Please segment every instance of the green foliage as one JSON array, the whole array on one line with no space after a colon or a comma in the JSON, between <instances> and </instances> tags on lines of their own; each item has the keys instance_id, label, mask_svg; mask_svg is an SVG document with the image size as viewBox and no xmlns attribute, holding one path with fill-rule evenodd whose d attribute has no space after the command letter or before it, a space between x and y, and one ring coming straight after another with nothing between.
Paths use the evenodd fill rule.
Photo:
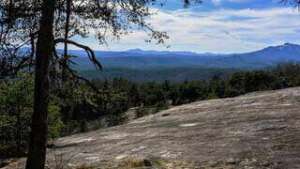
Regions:
<instances>
[{"instance_id":1,"label":"green foliage","mask_svg":"<svg viewBox=\"0 0 300 169\"><path fill-rule=\"evenodd\" d=\"M22 155L26 152L26 148L28 143L28 138L30 131L31 120L31 116L33 111L33 77L29 74L20 74L13 79L0 82L0 150L0 156ZM53 138L60 136L60 131L63 125L60 119L61 118L60 114L59 107L50 102L49 111L49 137Z\"/></svg>"},{"instance_id":2,"label":"green foliage","mask_svg":"<svg viewBox=\"0 0 300 169\"><path fill-rule=\"evenodd\" d=\"M0 115L1 113L0 122L0 145L5 145L5 149L0 151L0 155L10 155L14 153L18 155L22 155L27 144L27 141L30 129L30 121L32 110L33 87L33 82L31 76L24 74L20 74L15 79L8 81L1 81L0 86Z\"/></svg>"},{"instance_id":3,"label":"green foliage","mask_svg":"<svg viewBox=\"0 0 300 169\"><path fill-rule=\"evenodd\" d=\"M61 119L61 115L60 108L56 105L50 104L48 108L48 131L49 129L48 136L50 138L56 138L60 136L61 136L61 132L64 126L64 124Z\"/></svg>"}]
</instances>

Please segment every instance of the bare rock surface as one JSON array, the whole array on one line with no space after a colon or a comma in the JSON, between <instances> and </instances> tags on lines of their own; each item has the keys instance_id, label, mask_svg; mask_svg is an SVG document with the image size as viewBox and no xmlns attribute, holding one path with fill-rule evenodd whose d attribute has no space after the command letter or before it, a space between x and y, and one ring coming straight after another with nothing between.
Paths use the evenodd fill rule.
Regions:
<instances>
[{"instance_id":1,"label":"bare rock surface","mask_svg":"<svg viewBox=\"0 0 300 169\"><path fill-rule=\"evenodd\" d=\"M55 143L54 148L48 150L48 162L50 166L54 165L54 161L62 160L66 166L74 167L86 164L106 168L105 166L111 163L116 163L128 158L141 158L145 159L156 158L164 159L170 161L180 161L194 166L186 166L186 168L196 168L211 169L215 168L234 169L253 169L257 168L266 169L300 169L300 87L281 90L251 93L246 95L234 98L203 101L196 102L172 108L153 115L141 118L124 125L71 136L58 139ZM23 162L18 162L21 167Z\"/></svg>"}]
</instances>

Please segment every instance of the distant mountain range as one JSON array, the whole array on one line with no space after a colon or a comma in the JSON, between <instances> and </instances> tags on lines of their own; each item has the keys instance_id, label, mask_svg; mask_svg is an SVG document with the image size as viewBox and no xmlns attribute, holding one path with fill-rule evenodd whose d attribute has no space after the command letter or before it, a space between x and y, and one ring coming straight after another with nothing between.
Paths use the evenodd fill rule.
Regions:
<instances>
[{"instance_id":1,"label":"distant mountain range","mask_svg":"<svg viewBox=\"0 0 300 169\"><path fill-rule=\"evenodd\" d=\"M276 65L276 64L288 62L300 62L300 45L288 43L282 45L269 47L256 51L247 53L235 54L219 54L205 53L201 54L197 53L181 51L177 52L167 51L144 51L139 49L135 49L126 51L95 51L96 55L106 69L117 68L138 70L159 69L190 68L210 68L233 69L258 69ZM82 70L92 70L94 67L89 61L84 51L72 50L69 53L80 56L73 60L73 61L77 63L76 68Z\"/></svg>"},{"instance_id":2,"label":"distant mountain range","mask_svg":"<svg viewBox=\"0 0 300 169\"><path fill-rule=\"evenodd\" d=\"M89 60L84 51L76 50L71 50L69 53L78 56L71 61L75 62L74 68L78 70L84 76L91 79L110 79L120 77L135 81L161 81L168 80L173 81L196 80L201 80L208 79L216 75L223 77L225 77L236 71L245 70L261 69L274 66L281 63L296 62L300 62L300 45L288 43L278 46L271 46L258 51L236 54L221 54L205 53L201 54L192 52L178 51L180 52L164 51L146 51L138 49L134 49L126 51L94 51L97 57L103 65L104 69L102 72L97 71L94 66Z\"/></svg>"}]
</instances>

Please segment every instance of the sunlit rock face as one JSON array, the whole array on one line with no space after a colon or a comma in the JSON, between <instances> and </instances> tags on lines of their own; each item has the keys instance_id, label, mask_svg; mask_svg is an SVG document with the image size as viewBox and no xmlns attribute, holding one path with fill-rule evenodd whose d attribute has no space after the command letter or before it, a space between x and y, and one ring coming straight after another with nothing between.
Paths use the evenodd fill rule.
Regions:
<instances>
[{"instance_id":1,"label":"sunlit rock face","mask_svg":"<svg viewBox=\"0 0 300 169\"><path fill-rule=\"evenodd\" d=\"M234 98L202 101L176 107L163 111L157 114L144 117L130 122L124 125L71 136L59 139L55 142L55 146L48 150L48 165L53 166L58 158L63 159L64 165L75 168L82 165L96 166L107 168L110 166L117 165L125 160L132 159L142 159L150 165L153 159L159 159L165 163L170 168L182 167L191 168L254 168L265 169L272 168L276 168L280 169L284 168L293 169L300 168L300 88L292 88L283 90L252 93L242 96ZM22 167L22 160L12 164L18 164Z\"/></svg>"}]
</instances>

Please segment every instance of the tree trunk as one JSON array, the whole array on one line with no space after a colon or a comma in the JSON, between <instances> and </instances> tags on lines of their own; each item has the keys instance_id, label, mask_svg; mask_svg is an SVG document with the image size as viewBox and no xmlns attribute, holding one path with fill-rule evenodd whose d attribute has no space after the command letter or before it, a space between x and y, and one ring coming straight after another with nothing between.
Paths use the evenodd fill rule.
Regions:
<instances>
[{"instance_id":1,"label":"tree trunk","mask_svg":"<svg viewBox=\"0 0 300 169\"><path fill-rule=\"evenodd\" d=\"M34 104L34 111L32 116L32 120L30 140L29 146L28 157L26 165L26 169L44 169L46 156L47 133L48 131L48 113L49 85L49 81L48 77L49 73L49 63L52 56L54 42L53 31L53 22L54 18L55 4L56 0L43 0L42 13L40 24L40 29L38 33L38 38L36 48L36 56L35 79Z\"/></svg>"}]
</instances>

